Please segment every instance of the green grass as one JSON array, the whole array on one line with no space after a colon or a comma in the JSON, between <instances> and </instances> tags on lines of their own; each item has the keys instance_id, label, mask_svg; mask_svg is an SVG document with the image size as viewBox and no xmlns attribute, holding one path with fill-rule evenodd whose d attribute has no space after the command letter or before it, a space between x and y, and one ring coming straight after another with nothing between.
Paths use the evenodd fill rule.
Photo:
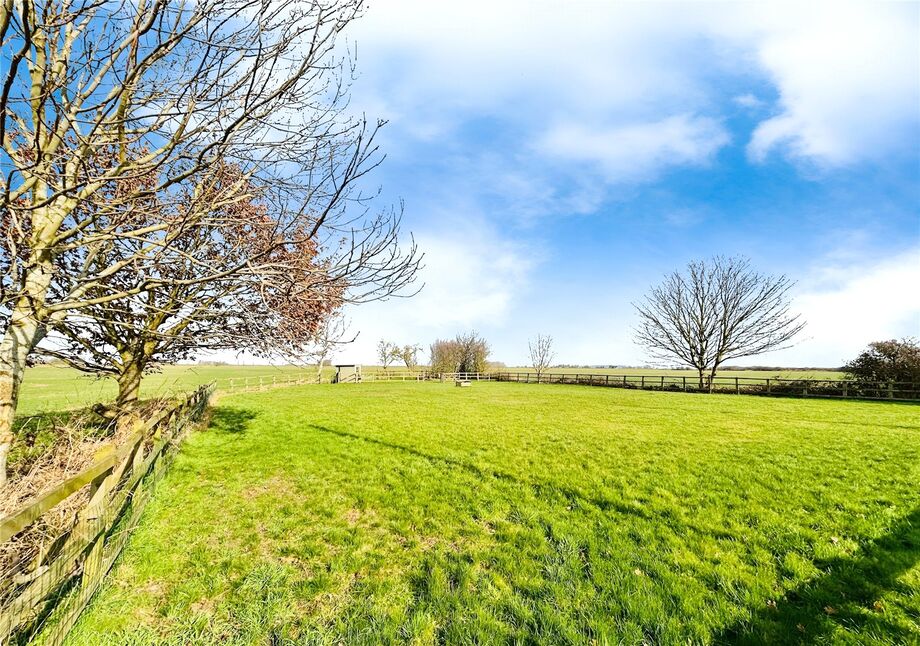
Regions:
<instances>
[{"instance_id":1,"label":"green grass","mask_svg":"<svg viewBox=\"0 0 920 646\"><path fill-rule=\"evenodd\" d=\"M23 383L19 413L25 415L78 408L114 398L117 390L114 380L95 378L63 366L38 366L27 369ZM200 385L214 381L223 387L228 386L230 378L239 379L248 377L254 381L263 376L267 383L271 378L303 373L313 377L316 368L303 369L293 366L213 366L175 365L164 367L162 371L145 376L142 388L142 397L153 397L191 390ZM829 371L791 371L776 373L761 371L723 371L719 375L764 378L768 377L828 379L839 379L843 373ZM555 373L662 375L693 375L693 371L645 369L587 369L561 368L551 370ZM369 375L383 371L379 366L362 366L363 373ZM404 366L394 366L389 371L397 374L407 372ZM506 368L512 372L529 372L532 368ZM335 369L329 368L324 371L324 379L330 379Z\"/></svg>"},{"instance_id":2,"label":"green grass","mask_svg":"<svg viewBox=\"0 0 920 646\"><path fill-rule=\"evenodd\" d=\"M444 384L386 383L336 386L305 386L220 398L209 429L189 437L115 569L71 636L70 644L188 644L569 643L654 644L720 643L903 644L920 642L920 410L906 404L661 393L585 387L480 383L463 389Z\"/></svg>"},{"instance_id":3,"label":"green grass","mask_svg":"<svg viewBox=\"0 0 920 646\"><path fill-rule=\"evenodd\" d=\"M26 415L79 408L114 399L118 389L113 379L98 379L67 367L44 365L27 369L23 382L18 414ZM226 387L229 378L242 378L249 377L256 380L261 376L270 381L272 376L280 377L297 373L315 374L313 369L303 370L294 366L215 366L175 365L164 367L161 372L146 375L142 383L142 397L147 398L167 395L192 390L200 385L215 381Z\"/></svg>"}]
</instances>

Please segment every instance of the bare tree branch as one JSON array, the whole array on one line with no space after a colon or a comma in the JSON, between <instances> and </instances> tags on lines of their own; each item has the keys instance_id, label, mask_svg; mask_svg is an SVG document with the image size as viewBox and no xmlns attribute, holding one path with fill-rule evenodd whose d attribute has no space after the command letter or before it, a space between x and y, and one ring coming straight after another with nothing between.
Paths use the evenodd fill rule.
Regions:
<instances>
[{"instance_id":1,"label":"bare tree branch","mask_svg":"<svg viewBox=\"0 0 920 646\"><path fill-rule=\"evenodd\" d=\"M701 390L707 377L710 384L719 367L727 360L756 355L787 347L805 325L798 315L791 314L789 293L794 283L785 276L769 276L753 270L747 259L716 257L709 260L690 262L684 272L675 271L650 291L643 302L634 305L640 320L635 336L636 342L645 347L655 359L684 364L697 370Z\"/></svg>"}]
</instances>

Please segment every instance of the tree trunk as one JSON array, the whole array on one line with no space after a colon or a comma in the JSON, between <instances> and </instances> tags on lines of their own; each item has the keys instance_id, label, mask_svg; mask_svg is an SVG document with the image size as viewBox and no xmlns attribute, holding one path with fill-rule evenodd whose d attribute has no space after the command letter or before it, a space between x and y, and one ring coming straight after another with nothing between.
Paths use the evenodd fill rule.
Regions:
<instances>
[{"instance_id":1,"label":"tree trunk","mask_svg":"<svg viewBox=\"0 0 920 646\"><path fill-rule=\"evenodd\" d=\"M703 390L705 386L704 379L704 369L700 368L699 370L698 368L699 382L699 390L701 391Z\"/></svg>"},{"instance_id":2,"label":"tree trunk","mask_svg":"<svg viewBox=\"0 0 920 646\"><path fill-rule=\"evenodd\" d=\"M116 424L119 430L132 428L140 421L137 411L141 383L146 363L146 357L127 354L123 355L122 371L118 377L118 393L115 405L115 412L117 416Z\"/></svg>"},{"instance_id":3,"label":"tree trunk","mask_svg":"<svg viewBox=\"0 0 920 646\"><path fill-rule=\"evenodd\" d=\"M7 476L7 459L14 439L13 427L20 389L28 356L34 346L38 334L39 326L34 316L18 316L14 314L13 318L0 343L0 487L6 484Z\"/></svg>"},{"instance_id":4,"label":"tree trunk","mask_svg":"<svg viewBox=\"0 0 920 646\"><path fill-rule=\"evenodd\" d=\"M713 384L717 371L718 363L712 368L708 377L708 390L711 394L713 390Z\"/></svg>"},{"instance_id":5,"label":"tree trunk","mask_svg":"<svg viewBox=\"0 0 920 646\"><path fill-rule=\"evenodd\" d=\"M140 388L144 367L142 362L134 361L126 364L123 372L118 376L118 393L116 401L116 406L121 410L129 410L135 407L139 399Z\"/></svg>"},{"instance_id":6,"label":"tree trunk","mask_svg":"<svg viewBox=\"0 0 920 646\"><path fill-rule=\"evenodd\" d=\"M50 255L40 254L38 260L25 278L23 295L15 304L10 315L10 321L0 341L0 487L4 486L7 480L7 459L14 439L13 427L20 389L28 357L41 337L42 325L34 309L44 302L51 279Z\"/></svg>"},{"instance_id":7,"label":"tree trunk","mask_svg":"<svg viewBox=\"0 0 920 646\"><path fill-rule=\"evenodd\" d=\"M0 488L7 482L7 459L14 439L13 428L20 388L28 357L43 334L44 308L53 273L53 264L50 243L68 211L66 207L41 207L32 214L32 225L34 233L31 239L32 250L25 264L21 294L11 308L9 322L0 342ZM47 185L39 180L33 191L33 199L40 203L47 198Z\"/></svg>"}]
</instances>

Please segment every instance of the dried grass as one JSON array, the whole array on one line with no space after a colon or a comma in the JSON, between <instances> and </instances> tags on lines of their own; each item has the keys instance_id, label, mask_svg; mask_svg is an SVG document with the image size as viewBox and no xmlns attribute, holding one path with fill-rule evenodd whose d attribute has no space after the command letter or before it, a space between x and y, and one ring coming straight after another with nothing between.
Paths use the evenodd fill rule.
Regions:
<instances>
[{"instance_id":1,"label":"dried grass","mask_svg":"<svg viewBox=\"0 0 920 646\"><path fill-rule=\"evenodd\" d=\"M0 516L6 516L16 512L29 502L89 467L93 464L103 447L121 444L133 431L132 425L120 425L111 420L103 420L96 414L88 410L60 417L38 417L26 420L24 424L44 425L42 431L48 433L48 424L55 440L43 453L18 463L5 487L0 492ZM90 487L86 486L57 505L19 534L0 545L0 602L40 564L40 560L56 541L73 527L78 513L86 503L90 494ZM144 404L136 413L142 418L147 418L173 403L165 400L155 400ZM20 427L20 436L27 436L36 430Z\"/></svg>"}]
</instances>

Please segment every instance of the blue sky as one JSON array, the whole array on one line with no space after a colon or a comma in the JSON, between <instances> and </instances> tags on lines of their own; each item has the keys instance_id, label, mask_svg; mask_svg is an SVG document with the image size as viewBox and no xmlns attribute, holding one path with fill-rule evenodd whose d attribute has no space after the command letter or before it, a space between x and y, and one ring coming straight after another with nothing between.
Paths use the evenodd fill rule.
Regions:
<instances>
[{"instance_id":1,"label":"blue sky","mask_svg":"<svg viewBox=\"0 0 920 646\"><path fill-rule=\"evenodd\" d=\"M920 333L920 4L834 4L803 7L792 4L657 4L582 2L416 2L377 0L347 34L361 74L353 87L352 108L389 121L380 140L388 158L372 179L382 186L384 201L406 200L405 224L426 254L423 291L415 298L359 306L348 312L359 340L338 358L373 363L376 340L422 344L472 328L491 341L494 359L517 365L526 361L527 339L541 332L554 336L558 362L641 365L648 360L630 338L635 319L630 305L665 274L692 259L718 254L746 254L760 270L787 274L797 281L794 306L809 323L796 347L747 361L751 364L838 366L871 340Z\"/></svg>"}]
</instances>

